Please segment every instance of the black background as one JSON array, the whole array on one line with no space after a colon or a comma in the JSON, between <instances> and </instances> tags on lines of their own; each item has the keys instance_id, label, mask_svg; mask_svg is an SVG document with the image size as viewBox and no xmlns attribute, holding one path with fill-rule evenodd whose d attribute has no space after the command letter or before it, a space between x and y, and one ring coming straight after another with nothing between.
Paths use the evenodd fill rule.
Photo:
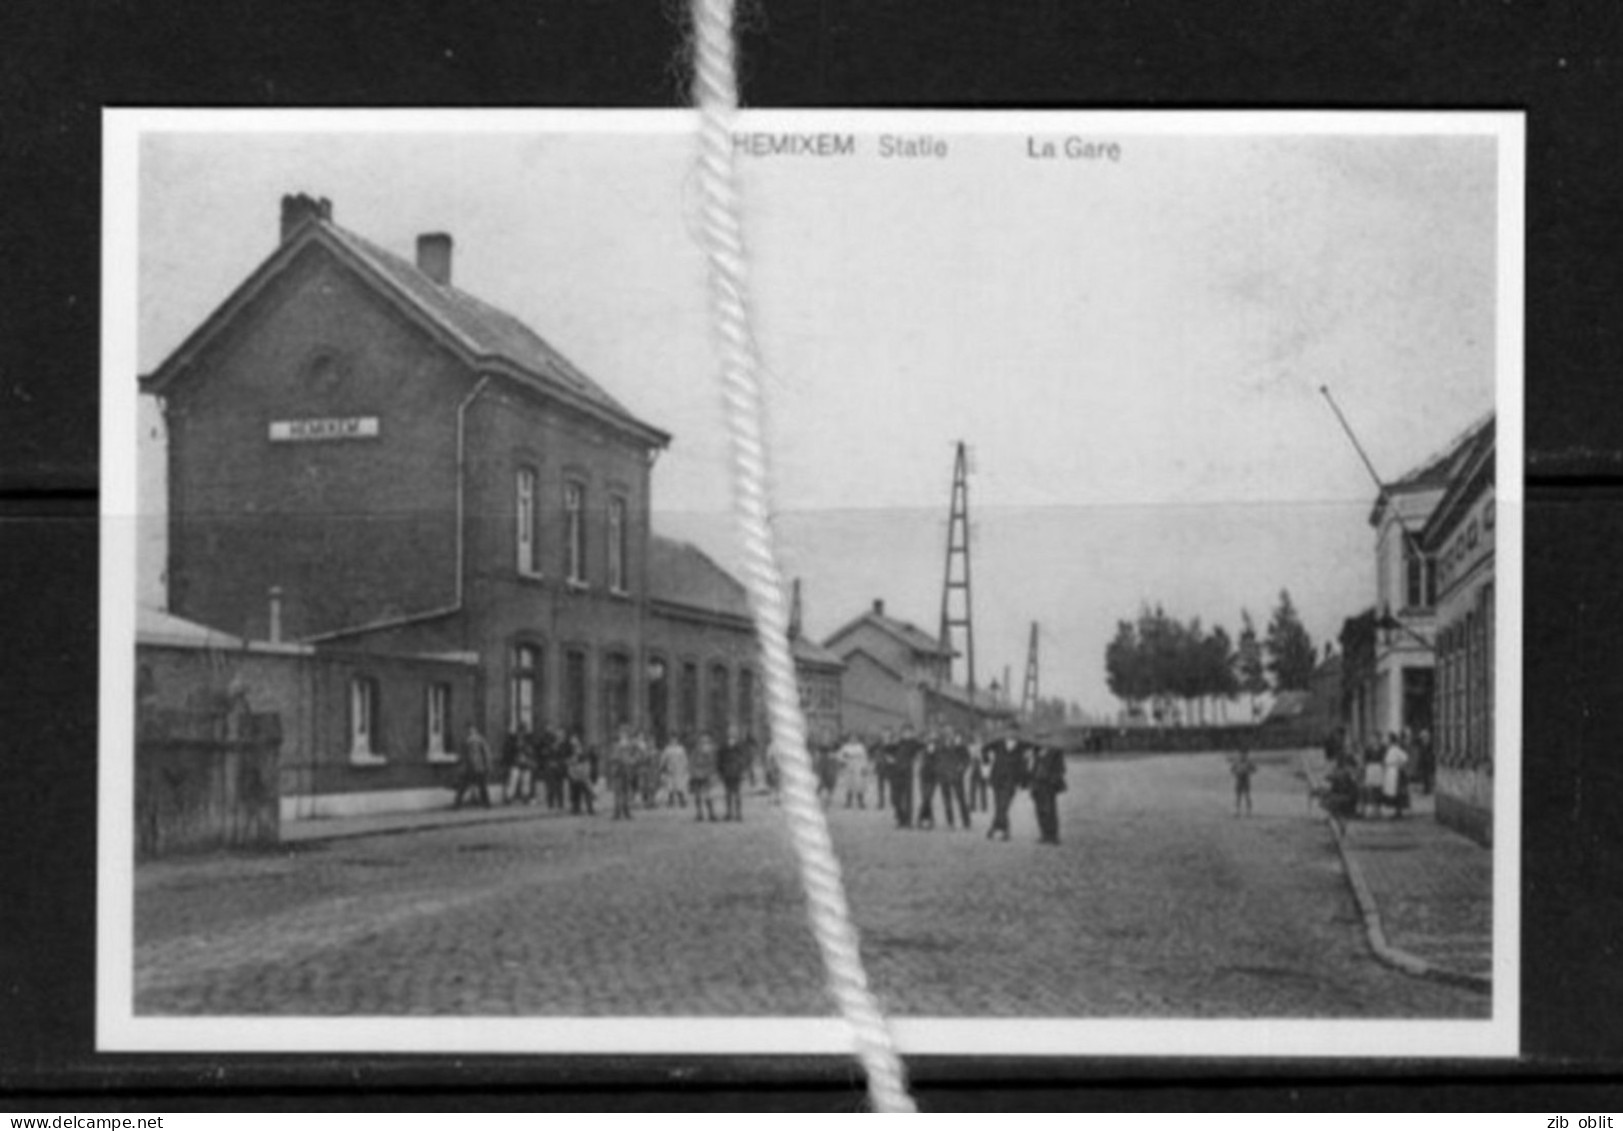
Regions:
<instances>
[{"instance_id":1,"label":"black background","mask_svg":"<svg viewBox=\"0 0 1623 1131\"><path fill-rule=\"evenodd\" d=\"M925 1108L1464 1109L1617 1110L1623 1051L1623 869L1620 858L1623 679L1616 642L1623 588L1615 557L1623 538L1623 355L1618 318L1623 249L1618 123L1623 122L1623 7L1500 0L1208 3L1173 0L913 4L752 0L742 6L744 103L756 107L1514 109L1528 113L1526 580L1522 990L1524 1056L1517 1062L918 1061L910 1066ZM231 1108L783 1107L841 1111L860 1107L860 1076L845 1060L95 1055L93 1044L96 787L98 325L101 109L110 106L684 106L684 5L675 0L266 2L60 3L12 0L0 13L0 444L0 674L5 679L0 748L0 1103L28 1108L181 1110Z\"/></svg>"}]
</instances>

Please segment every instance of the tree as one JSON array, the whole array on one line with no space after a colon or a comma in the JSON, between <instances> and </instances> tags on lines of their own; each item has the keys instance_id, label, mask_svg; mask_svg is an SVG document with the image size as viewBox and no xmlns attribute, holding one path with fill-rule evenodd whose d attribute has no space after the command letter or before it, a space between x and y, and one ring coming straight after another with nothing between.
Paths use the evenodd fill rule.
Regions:
<instances>
[{"instance_id":1,"label":"tree","mask_svg":"<svg viewBox=\"0 0 1623 1131\"><path fill-rule=\"evenodd\" d=\"M1148 703L1150 715L1158 722L1210 721L1218 717L1226 718L1226 703L1239 691L1232 638L1220 625L1207 630L1197 616L1186 623L1168 615L1162 606L1142 605L1136 621L1119 621L1115 637L1107 645L1105 658L1108 686L1134 716L1138 714L1140 704Z\"/></svg>"},{"instance_id":2,"label":"tree","mask_svg":"<svg viewBox=\"0 0 1623 1131\"><path fill-rule=\"evenodd\" d=\"M1216 700L1223 721L1227 721L1227 704L1239 691L1239 682L1236 670L1236 656L1234 646L1226 630L1220 625L1214 626L1210 634L1201 643L1204 692Z\"/></svg>"},{"instance_id":3,"label":"tree","mask_svg":"<svg viewBox=\"0 0 1623 1131\"><path fill-rule=\"evenodd\" d=\"M1269 686L1264 661L1263 650L1248 610L1242 610L1242 627L1237 648L1236 665L1239 687L1249 697L1252 719L1256 718L1259 712L1257 696L1266 692Z\"/></svg>"},{"instance_id":4,"label":"tree","mask_svg":"<svg viewBox=\"0 0 1623 1131\"><path fill-rule=\"evenodd\" d=\"M1275 609L1269 624L1266 643L1269 670L1273 676L1275 689L1279 691L1306 690L1310 687L1312 674L1316 665L1316 653L1311 638L1302 624L1287 590L1281 590L1279 605Z\"/></svg>"},{"instance_id":5,"label":"tree","mask_svg":"<svg viewBox=\"0 0 1623 1131\"><path fill-rule=\"evenodd\" d=\"M1128 621L1119 621L1116 635L1106 648L1106 663L1107 683L1111 692L1127 706L1130 714L1136 713L1136 706L1149 695L1141 646L1134 624Z\"/></svg>"}]
</instances>

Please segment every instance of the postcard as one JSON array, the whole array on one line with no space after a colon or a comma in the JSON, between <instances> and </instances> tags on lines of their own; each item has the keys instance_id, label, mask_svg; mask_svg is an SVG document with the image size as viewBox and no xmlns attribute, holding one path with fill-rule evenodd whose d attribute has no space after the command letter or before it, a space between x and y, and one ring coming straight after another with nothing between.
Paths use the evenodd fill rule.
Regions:
<instances>
[{"instance_id":1,"label":"postcard","mask_svg":"<svg viewBox=\"0 0 1623 1131\"><path fill-rule=\"evenodd\" d=\"M866 979L904 1055L1443 1058L1515 1056L1519 1013L1523 118L1506 113L747 112L731 134L790 649L816 786ZM100 1050L843 1055L852 1048L812 934L739 545L692 113L560 111L125 111L106 113L102 677L97 1043Z\"/></svg>"}]
</instances>

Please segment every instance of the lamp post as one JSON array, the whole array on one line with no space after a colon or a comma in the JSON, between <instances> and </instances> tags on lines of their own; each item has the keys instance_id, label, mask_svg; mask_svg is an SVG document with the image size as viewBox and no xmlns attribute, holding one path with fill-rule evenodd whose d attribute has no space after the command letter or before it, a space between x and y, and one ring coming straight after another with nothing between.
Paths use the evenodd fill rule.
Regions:
<instances>
[{"instance_id":1,"label":"lamp post","mask_svg":"<svg viewBox=\"0 0 1623 1131\"><path fill-rule=\"evenodd\" d=\"M1389 647L1392 632L1403 632L1426 651L1435 653L1437 649L1433 643L1393 615L1388 607L1383 610L1381 615L1375 622L1375 627L1387 637L1386 642Z\"/></svg>"}]
</instances>

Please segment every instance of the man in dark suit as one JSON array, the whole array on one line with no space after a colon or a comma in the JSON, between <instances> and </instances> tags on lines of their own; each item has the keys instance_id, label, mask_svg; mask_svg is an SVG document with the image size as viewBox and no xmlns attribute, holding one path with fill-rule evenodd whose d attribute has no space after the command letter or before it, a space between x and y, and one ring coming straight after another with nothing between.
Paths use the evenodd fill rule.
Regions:
<instances>
[{"instance_id":1,"label":"man in dark suit","mask_svg":"<svg viewBox=\"0 0 1623 1131\"><path fill-rule=\"evenodd\" d=\"M1034 748L1031 756L1030 787L1039 830L1041 843L1056 845L1060 843L1057 796L1066 790L1064 752L1056 747L1043 745Z\"/></svg>"},{"instance_id":2,"label":"man in dark suit","mask_svg":"<svg viewBox=\"0 0 1623 1131\"><path fill-rule=\"evenodd\" d=\"M920 749L911 724L904 724L899 739L891 746L890 788L893 807L898 828L911 828L913 821L913 782L916 763Z\"/></svg>"},{"instance_id":3,"label":"man in dark suit","mask_svg":"<svg viewBox=\"0 0 1623 1131\"><path fill-rule=\"evenodd\" d=\"M965 788L965 778L970 768L971 754L962 735L956 731L948 730L944 736L945 746L941 759L940 788L948 825L954 828L954 812L955 804L961 817L963 826L967 831L971 826L971 820Z\"/></svg>"},{"instance_id":4,"label":"man in dark suit","mask_svg":"<svg viewBox=\"0 0 1623 1131\"><path fill-rule=\"evenodd\" d=\"M733 724L727 730L727 740L718 753L717 767L724 789L725 813L723 820L742 821L742 784L750 758L750 753L739 728Z\"/></svg>"},{"instance_id":5,"label":"man in dark suit","mask_svg":"<svg viewBox=\"0 0 1623 1131\"><path fill-rule=\"evenodd\" d=\"M1009 812L1015 792L1026 783L1027 767L1027 748L1019 739L1016 727L1012 720L1006 720L1001 724L999 737L986 746L991 758L990 777L994 807L993 821L988 833L988 840L1000 835L1006 842L1010 837Z\"/></svg>"},{"instance_id":6,"label":"man in dark suit","mask_svg":"<svg viewBox=\"0 0 1623 1131\"><path fill-rule=\"evenodd\" d=\"M920 796L917 808L916 826L921 829L928 828L933 829L935 825L933 804L945 753L942 731L938 728L931 728L922 739L918 756L918 783Z\"/></svg>"}]
</instances>

